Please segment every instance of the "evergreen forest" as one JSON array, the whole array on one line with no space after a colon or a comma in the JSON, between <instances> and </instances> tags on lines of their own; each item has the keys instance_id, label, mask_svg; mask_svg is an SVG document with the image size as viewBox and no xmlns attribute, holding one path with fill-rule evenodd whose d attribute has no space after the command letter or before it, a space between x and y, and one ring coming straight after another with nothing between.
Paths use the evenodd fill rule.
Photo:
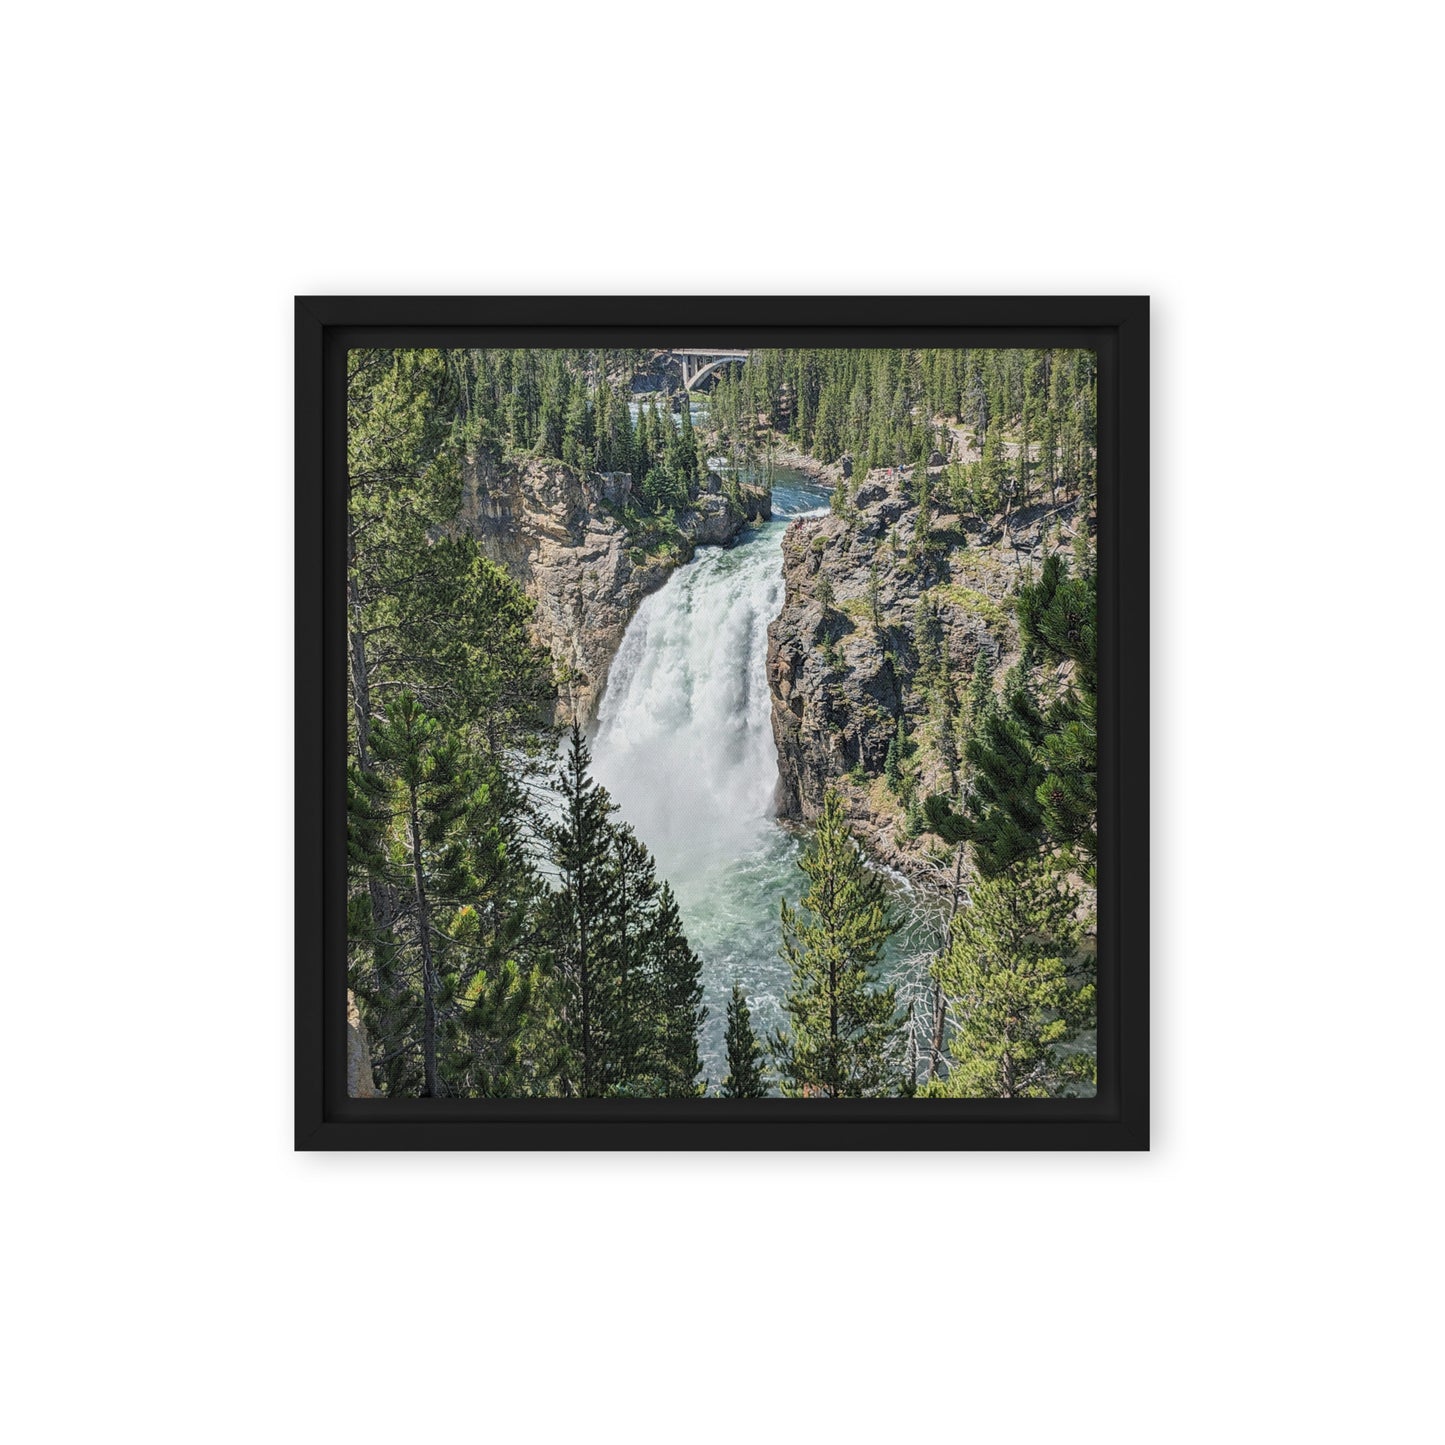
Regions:
<instances>
[{"instance_id":1,"label":"evergreen forest","mask_svg":"<svg viewBox=\"0 0 1445 1445\"><path fill-rule=\"evenodd\" d=\"M1095 371L1093 353L1050 350L752 350L689 398L661 353L636 350L371 349L350 351L347 364L348 978L368 1091L383 1097L1045 1097L1092 1090L1097 809L1096 762ZM845 722L857 756L818 759L822 802L802 819L767 823L795 840L786 885L762 900L773 921L767 959L785 978L763 1027L746 960L708 994L708 962L691 940L668 857L634 826L596 775L591 728L561 708L566 668L541 640L538 609L553 606L486 538L458 522L466 489L543 470L577 479L600 527L622 529L627 567L688 568L687 518L712 494L721 507L791 466L820 479L827 518L775 522L774 550L815 529L804 580L787 573L785 606L815 616L821 706L842 714L850 656L876 642L895 681L893 711ZM904 914L924 899L934 930L909 979L897 971ZM699 1049L708 1025L724 1051L710 1067ZM891 504L894 522L869 536L869 517ZM897 859L872 841L880 831L898 839Z\"/></svg>"}]
</instances>

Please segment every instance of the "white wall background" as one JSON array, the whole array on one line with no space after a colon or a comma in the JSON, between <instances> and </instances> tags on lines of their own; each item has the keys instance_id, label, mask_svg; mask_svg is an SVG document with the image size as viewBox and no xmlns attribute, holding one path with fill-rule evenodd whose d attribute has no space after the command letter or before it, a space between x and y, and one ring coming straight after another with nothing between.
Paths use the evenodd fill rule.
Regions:
<instances>
[{"instance_id":1,"label":"white wall background","mask_svg":"<svg viewBox=\"0 0 1445 1445\"><path fill-rule=\"evenodd\" d=\"M1434 14L1415 4L795 7L732 2L688 9L427 4L31 6L10 15L4 62L3 528L5 845L6 1408L16 1440L971 1440L1421 1440L1435 1431L1439 1354L1439 856L1439 121ZM289 1148L291 295L364 292L1149 292L1154 296L1154 1151L1146 1157L296 1157Z\"/></svg>"}]
</instances>

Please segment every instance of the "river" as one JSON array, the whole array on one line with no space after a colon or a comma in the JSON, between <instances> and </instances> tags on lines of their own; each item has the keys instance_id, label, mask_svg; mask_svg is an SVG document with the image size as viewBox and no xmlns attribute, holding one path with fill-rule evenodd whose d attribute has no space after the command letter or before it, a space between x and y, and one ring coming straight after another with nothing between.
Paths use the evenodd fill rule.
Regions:
<instances>
[{"instance_id":1,"label":"river","mask_svg":"<svg viewBox=\"0 0 1445 1445\"><path fill-rule=\"evenodd\" d=\"M702 960L707 1017L700 1041L705 1076L714 1094L726 1072L724 1033L727 1001L735 979L743 985L760 1040L782 1025L789 970L780 956L779 899L797 902L804 879L797 866L803 840L774 817L778 770L766 673L767 628L783 604L781 537L792 519L826 511L829 493L802 473L778 469L772 488L773 520L748 529L732 548L705 547L640 604L613 662L592 739L593 772L658 861L659 871L674 888L689 941ZM916 944L891 949L895 969Z\"/></svg>"}]
</instances>

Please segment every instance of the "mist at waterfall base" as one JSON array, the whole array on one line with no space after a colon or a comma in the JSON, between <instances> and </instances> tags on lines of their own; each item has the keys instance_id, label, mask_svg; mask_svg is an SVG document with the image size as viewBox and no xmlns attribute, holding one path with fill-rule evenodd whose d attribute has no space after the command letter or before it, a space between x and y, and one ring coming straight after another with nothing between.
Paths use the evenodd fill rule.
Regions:
<instances>
[{"instance_id":1,"label":"mist at waterfall base","mask_svg":"<svg viewBox=\"0 0 1445 1445\"><path fill-rule=\"evenodd\" d=\"M766 672L767 629L783 604L781 540L790 520L826 510L829 493L798 472L777 470L772 489L773 520L749 529L732 548L706 547L638 607L610 671L591 745L594 775L656 858L660 874L673 886L689 942L702 961L707 1016L700 1042L704 1077L715 1094L726 1072L725 1012L734 979L744 987L760 1041L782 1025L790 971L780 955L779 899L796 904L806 881L797 866L804 840L776 820L777 761Z\"/></svg>"}]
</instances>

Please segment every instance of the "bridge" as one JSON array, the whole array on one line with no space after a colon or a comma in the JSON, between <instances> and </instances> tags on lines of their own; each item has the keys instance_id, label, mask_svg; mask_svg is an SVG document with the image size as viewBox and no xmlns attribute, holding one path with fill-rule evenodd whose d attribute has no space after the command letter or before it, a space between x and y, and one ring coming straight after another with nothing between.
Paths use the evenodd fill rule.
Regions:
<instances>
[{"instance_id":1,"label":"bridge","mask_svg":"<svg viewBox=\"0 0 1445 1445\"><path fill-rule=\"evenodd\" d=\"M748 350L712 348L673 349L670 354L681 366L685 390L691 391L697 384L729 362L746 362L749 354Z\"/></svg>"}]
</instances>

